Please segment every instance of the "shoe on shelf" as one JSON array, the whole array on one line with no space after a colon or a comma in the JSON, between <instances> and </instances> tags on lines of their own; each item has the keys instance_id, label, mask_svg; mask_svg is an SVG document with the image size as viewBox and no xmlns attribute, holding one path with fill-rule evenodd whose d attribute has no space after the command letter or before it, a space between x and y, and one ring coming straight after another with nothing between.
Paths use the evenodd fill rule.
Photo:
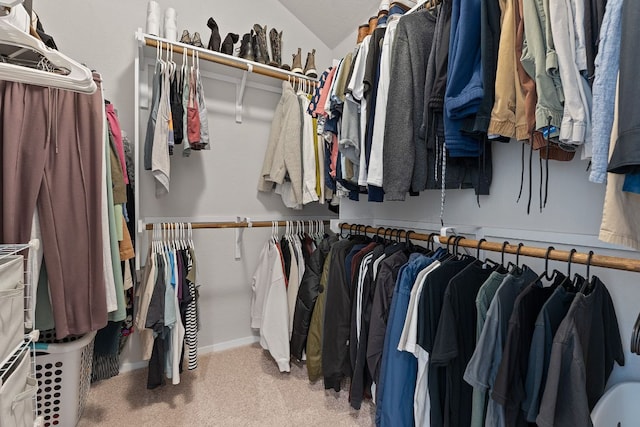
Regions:
<instances>
[{"instance_id":1,"label":"shoe on shelf","mask_svg":"<svg viewBox=\"0 0 640 427\"><path fill-rule=\"evenodd\" d=\"M294 73L303 74L303 71L301 59L302 54L301 52L301 48L298 48L297 53L292 55L293 56L292 67L291 71Z\"/></svg>"},{"instance_id":2,"label":"shoe on shelf","mask_svg":"<svg viewBox=\"0 0 640 427\"><path fill-rule=\"evenodd\" d=\"M165 10L164 23L164 37L169 40L173 42L177 41L178 34L177 25L177 14L174 8L168 8Z\"/></svg>"},{"instance_id":3,"label":"shoe on shelf","mask_svg":"<svg viewBox=\"0 0 640 427\"><path fill-rule=\"evenodd\" d=\"M233 52L234 44L238 42L239 38L239 35L234 33L228 33L222 43L220 52L222 53L233 56Z\"/></svg>"},{"instance_id":4,"label":"shoe on shelf","mask_svg":"<svg viewBox=\"0 0 640 427\"><path fill-rule=\"evenodd\" d=\"M258 24L254 24L253 28L256 34L257 39L258 47L262 55L262 59L264 60L261 62L266 64L271 62L269 55L267 43L267 27L266 25L263 27Z\"/></svg>"},{"instance_id":5,"label":"shoe on shelf","mask_svg":"<svg viewBox=\"0 0 640 427\"><path fill-rule=\"evenodd\" d=\"M281 67L282 63L282 59L281 55L282 49L282 31L279 32L275 29L273 27L270 31L269 36L271 47L271 60L268 64L275 67Z\"/></svg>"},{"instance_id":6,"label":"shoe on shelf","mask_svg":"<svg viewBox=\"0 0 640 427\"><path fill-rule=\"evenodd\" d=\"M207 49L218 52L220 51L221 42L221 38L218 25L214 19L210 17L207 22L207 27L212 31L208 44Z\"/></svg>"},{"instance_id":7,"label":"shoe on shelf","mask_svg":"<svg viewBox=\"0 0 640 427\"><path fill-rule=\"evenodd\" d=\"M255 59L254 56L252 44L252 36L253 30L250 31L252 32L244 34L239 49L239 57L244 59L253 61Z\"/></svg>"},{"instance_id":8,"label":"shoe on shelf","mask_svg":"<svg viewBox=\"0 0 640 427\"><path fill-rule=\"evenodd\" d=\"M180 41L182 43L187 44L191 44L192 42L191 37L188 31L188 30L184 29Z\"/></svg>"},{"instance_id":9,"label":"shoe on shelf","mask_svg":"<svg viewBox=\"0 0 640 427\"><path fill-rule=\"evenodd\" d=\"M147 11L147 22L146 33L156 36L160 36L161 9L157 1L153 0L150 0L148 4Z\"/></svg>"},{"instance_id":10,"label":"shoe on shelf","mask_svg":"<svg viewBox=\"0 0 640 427\"><path fill-rule=\"evenodd\" d=\"M200 35L198 32L194 32L191 44L196 47L203 48L204 48L204 45L202 43Z\"/></svg>"},{"instance_id":11,"label":"shoe on shelf","mask_svg":"<svg viewBox=\"0 0 640 427\"><path fill-rule=\"evenodd\" d=\"M265 61L264 53L261 48L258 38L257 34L253 34L252 37L252 45L254 57L254 61L262 64L266 64L266 59Z\"/></svg>"},{"instance_id":12,"label":"shoe on shelf","mask_svg":"<svg viewBox=\"0 0 640 427\"><path fill-rule=\"evenodd\" d=\"M313 78L317 78L317 72L315 64L315 56L316 50L312 48L312 51L308 53L305 65L304 74L309 77Z\"/></svg>"}]
</instances>

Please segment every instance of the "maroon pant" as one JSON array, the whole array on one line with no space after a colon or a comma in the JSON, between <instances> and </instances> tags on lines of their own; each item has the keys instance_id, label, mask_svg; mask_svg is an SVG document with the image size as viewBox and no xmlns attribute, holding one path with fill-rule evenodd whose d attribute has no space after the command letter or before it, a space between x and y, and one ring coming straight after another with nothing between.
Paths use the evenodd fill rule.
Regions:
<instances>
[{"instance_id":1,"label":"maroon pant","mask_svg":"<svg viewBox=\"0 0 640 427\"><path fill-rule=\"evenodd\" d=\"M106 296L102 252L103 237L101 231L101 186L103 147L103 102L98 78L98 90L91 95L10 82L0 82L0 160L2 167L0 178L1 205L0 214L1 233L0 241L4 243L23 243L29 241L33 214L37 206L41 226L44 257L47 269L57 337L61 338L71 334L81 334L102 328L107 322Z\"/></svg>"}]
</instances>

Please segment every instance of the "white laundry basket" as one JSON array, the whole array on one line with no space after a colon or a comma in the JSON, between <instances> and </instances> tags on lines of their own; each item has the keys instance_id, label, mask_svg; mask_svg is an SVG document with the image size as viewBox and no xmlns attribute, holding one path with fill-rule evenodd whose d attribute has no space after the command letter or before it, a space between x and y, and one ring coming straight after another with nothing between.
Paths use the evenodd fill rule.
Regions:
<instances>
[{"instance_id":1,"label":"white laundry basket","mask_svg":"<svg viewBox=\"0 0 640 427\"><path fill-rule=\"evenodd\" d=\"M618 384L614 386L603 395L592 411L591 416L594 427L634 427L640 425L640 406L637 401L640 391L640 382L629 382Z\"/></svg>"},{"instance_id":2,"label":"white laundry basket","mask_svg":"<svg viewBox=\"0 0 640 427\"><path fill-rule=\"evenodd\" d=\"M63 340L55 340L55 331L43 331L36 345L36 377L39 383L38 398L38 413L44 420L43 427L75 427L83 412L90 386L93 356L93 343L96 333L92 332L80 337L70 337Z\"/></svg>"}]
</instances>

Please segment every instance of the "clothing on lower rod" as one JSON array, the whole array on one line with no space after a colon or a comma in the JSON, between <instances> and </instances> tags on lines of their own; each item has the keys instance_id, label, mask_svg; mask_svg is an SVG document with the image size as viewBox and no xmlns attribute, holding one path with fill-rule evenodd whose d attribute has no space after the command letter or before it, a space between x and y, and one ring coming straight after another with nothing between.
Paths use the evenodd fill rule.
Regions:
<instances>
[{"instance_id":1,"label":"clothing on lower rod","mask_svg":"<svg viewBox=\"0 0 640 427\"><path fill-rule=\"evenodd\" d=\"M29 240L33 214L37 206L41 225L44 257L46 262L57 337L62 338L71 334L81 334L102 328L107 322L107 312L102 251L101 183L103 147L103 102L99 75L93 74L99 90L90 95L68 91L10 82L0 82L0 139L2 171L0 180L2 197L0 220L2 227L0 239L6 243L21 243Z\"/></svg>"}]
</instances>

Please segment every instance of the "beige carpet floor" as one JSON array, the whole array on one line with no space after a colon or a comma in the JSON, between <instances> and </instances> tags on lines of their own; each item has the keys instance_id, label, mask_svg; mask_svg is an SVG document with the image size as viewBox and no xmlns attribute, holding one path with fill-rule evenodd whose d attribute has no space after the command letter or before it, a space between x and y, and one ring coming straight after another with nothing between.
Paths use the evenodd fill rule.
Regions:
<instances>
[{"instance_id":1,"label":"beige carpet floor","mask_svg":"<svg viewBox=\"0 0 640 427\"><path fill-rule=\"evenodd\" d=\"M197 370L183 373L181 383L176 386L168 384L155 390L146 390L147 369L122 374L92 386L79 427L100 426L335 426L373 426L375 407L369 402L364 402L360 411L351 410L348 401L348 390L343 390L339 393L325 391L321 380L311 385L304 366L292 364L291 372L282 374L268 354L258 344L201 356Z\"/></svg>"}]
</instances>

